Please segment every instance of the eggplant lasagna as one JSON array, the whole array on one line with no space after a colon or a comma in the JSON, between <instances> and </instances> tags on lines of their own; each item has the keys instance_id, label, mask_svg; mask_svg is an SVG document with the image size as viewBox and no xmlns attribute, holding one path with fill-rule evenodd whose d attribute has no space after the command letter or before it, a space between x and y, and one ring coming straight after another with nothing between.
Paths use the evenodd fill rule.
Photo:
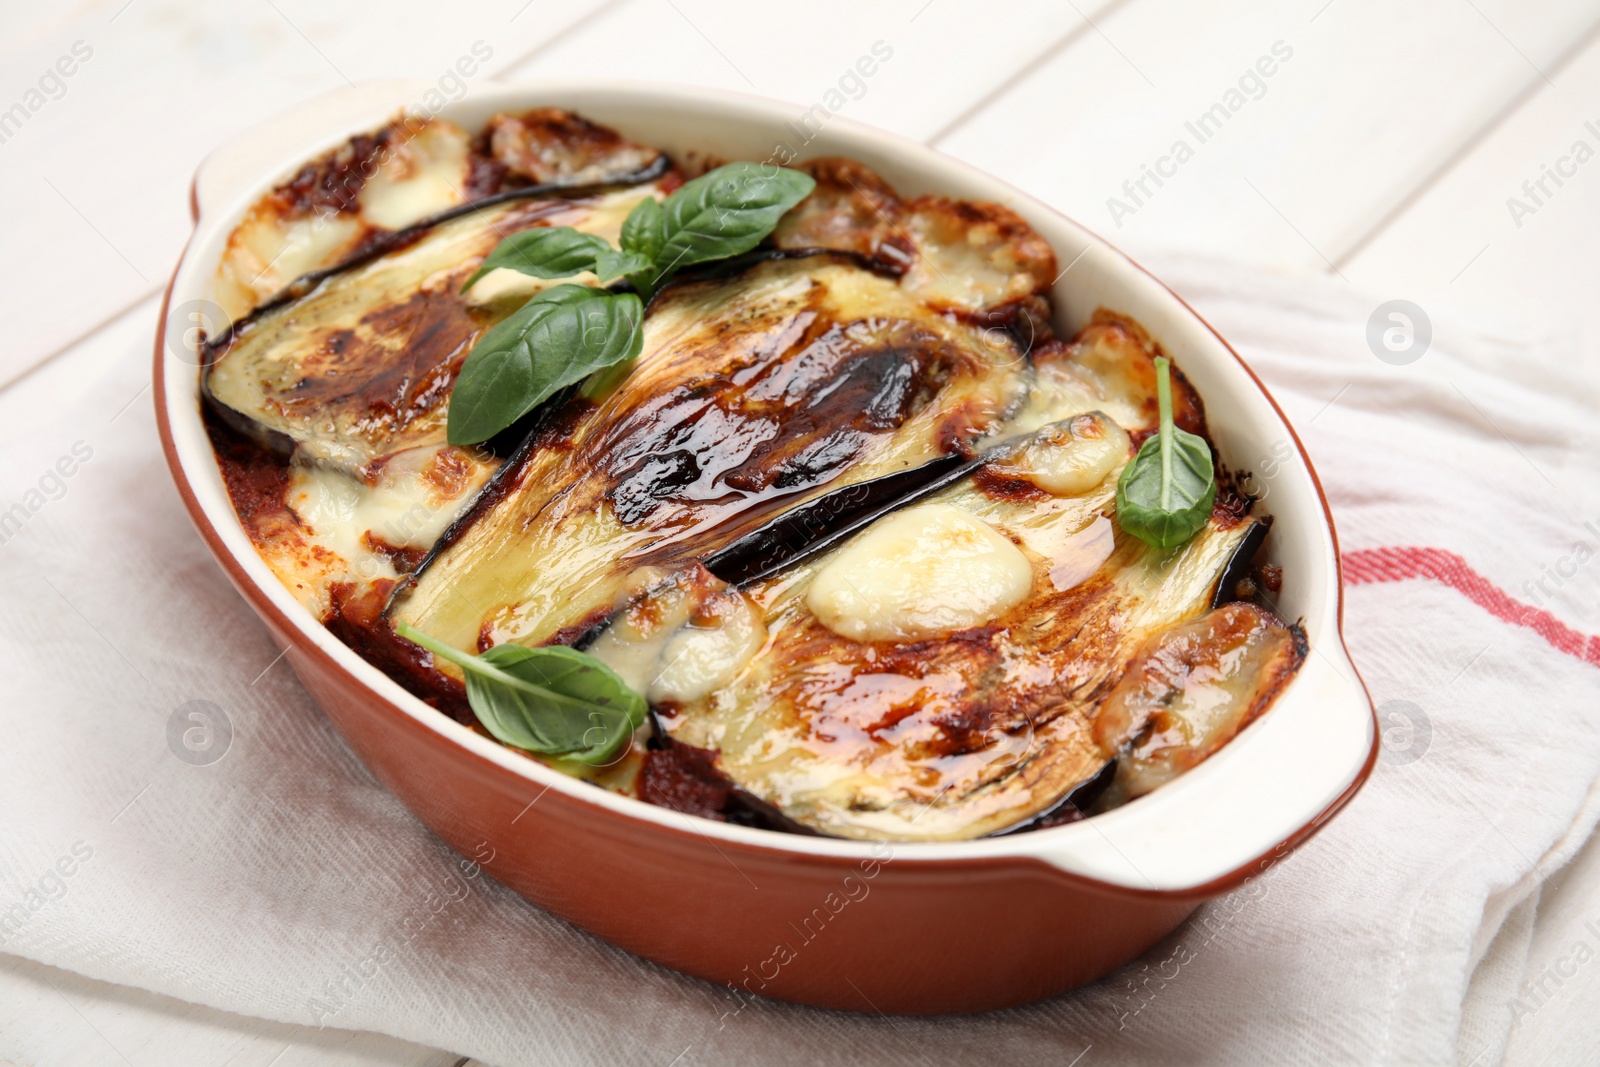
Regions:
<instances>
[{"instance_id":1,"label":"eggplant lasagna","mask_svg":"<svg viewBox=\"0 0 1600 1067\"><path fill-rule=\"evenodd\" d=\"M1139 798L1206 758L1267 709L1307 654L1303 632L1269 610L1281 575L1256 558L1269 524L1218 464L1215 499L1182 544L1163 548L1131 535L1118 520L1118 478L1162 424L1157 381L1166 353L1137 323L1106 309L1071 338L1052 332L1056 254L1023 219L998 204L903 196L859 162L823 157L797 166L816 183L753 251L680 273L646 296L638 355L600 388L563 389L483 443L449 443L451 393L476 342L554 280L499 267L464 287L505 237L560 226L613 243L642 200L664 200L691 179L669 156L567 112L547 109L497 116L475 135L445 120L402 118L311 163L252 207L229 238L214 294L234 324L205 342L203 411L236 513L262 557L298 601L343 640L433 707L486 734L457 663L397 634L416 631L470 656L508 645L579 648L647 702L648 714L610 759L593 763L528 753L596 785L695 815L789 831L863 839L950 841L1057 825ZM1209 442L1202 400L1173 367L1168 424ZM564 282L601 287L592 270Z\"/></svg>"}]
</instances>

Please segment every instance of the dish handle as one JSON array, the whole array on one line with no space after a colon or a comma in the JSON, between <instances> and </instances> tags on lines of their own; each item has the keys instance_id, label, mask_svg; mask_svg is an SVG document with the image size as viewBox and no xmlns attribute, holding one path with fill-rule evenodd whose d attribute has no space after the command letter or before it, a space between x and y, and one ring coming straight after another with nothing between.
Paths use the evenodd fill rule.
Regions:
<instances>
[{"instance_id":1,"label":"dish handle","mask_svg":"<svg viewBox=\"0 0 1600 1067\"><path fill-rule=\"evenodd\" d=\"M1031 856L1057 870L1152 895L1202 899L1228 892L1261 874L1311 836L1351 799L1373 768L1379 749L1377 724L1368 692L1340 643L1312 652L1292 686L1269 712L1199 766L1161 788L1164 804L1147 805L1135 802L1090 819L1039 834Z\"/></svg>"}]
</instances>

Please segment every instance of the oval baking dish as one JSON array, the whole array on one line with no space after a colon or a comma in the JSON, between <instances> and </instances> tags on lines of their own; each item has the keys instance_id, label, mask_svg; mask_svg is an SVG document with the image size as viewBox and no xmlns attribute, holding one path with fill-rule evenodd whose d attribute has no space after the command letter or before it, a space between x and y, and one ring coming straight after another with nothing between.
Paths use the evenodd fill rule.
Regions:
<instances>
[{"instance_id":1,"label":"oval baking dish","mask_svg":"<svg viewBox=\"0 0 1600 1067\"><path fill-rule=\"evenodd\" d=\"M1339 558L1330 514L1304 450L1269 395L1240 358L1178 297L1096 236L1004 183L920 145L836 117L796 152L857 158L910 197L924 193L998 202L1023 216L1070 265L1053 286L1058 332L1070 336L1101 307L1132 317L1175 357L1206 405L1215 445L1235 466L1294 447L1272 489L1276 519L1265 550L1286 576L1277 607L1302 626L1312 654L1269 712L1203 764L1146 797L1087 820L1029 833L937 844L874 843L789 834L700 819L605 792L507 750L421 702L330 634L272 575L234 513L200 415L198 357L180 338L182 311L208 299L225 241L251 204L307 159L385 121L420 90L395 83L351 89L284 115L211 156L195 179L196 230L171 282L155 351L155 398L166 457L189 513L221 566L287 651L287 660L363 761L425 824L462 852L493 853L485 869L525 897L622 947L735 991L853 1010L926 1013L981 1010L1026 1002L1082 984L1139 955L1176 927L1199 903L1242 884L1310 836L1352 796L1372 767L1377 737L1371 703L1342 645ZM789 106L747 97L660 85L553 82L497 86L445 107L438 115L475 130L497 112L541 106L565 107L682 159L764 159L793 135Z\"/></svg>"}]
</instances>

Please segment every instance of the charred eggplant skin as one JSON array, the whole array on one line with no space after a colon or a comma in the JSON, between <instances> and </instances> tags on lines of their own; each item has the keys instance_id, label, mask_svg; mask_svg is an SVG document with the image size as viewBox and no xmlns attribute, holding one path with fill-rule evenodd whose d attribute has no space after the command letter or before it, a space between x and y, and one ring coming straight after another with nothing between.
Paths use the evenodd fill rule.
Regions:
<instances>
[{"instance_id":1,"label":"charred eggplant skin","mask_svg":"<svg viewBox=\"0 0 1600 1067\"><path fill-rule=\"evenodd\" d=\"M935 458L918 467L838 488L797 506L706 557L705 565L714 575L734 586L758 582L835 546L874 521L942 489L976 470L984 461L953 453Z\"/></svg>"},{"instance_id":2,"label":"charred eggplant skin","mask_svg":"<svg viewBox=\"0 0 1600 1067\"><path fill-rule=\"evenodd\" d=\"M1066 794L1058 803L1030 819L989 835L994 838L1047 829L1088 818L1089 812L1115 781L1118 761L1113 756L1092 776Z\"/></svg>"},{"instance_id":3,"label":"charred eggplant skin","mask_svg":"<svg viewBox=\"0 0 1600 1067\"><path fill-rule=\"evenodd\" d=\"M1240 582L1248 575L1254 562L1259 555L1273 524L1273 516L1263 514L1250 526L1248 535L1240 543L1219 579L1210 606L1216 608L1240 598L1236 592Z\"/></svg>"}]
</instances>

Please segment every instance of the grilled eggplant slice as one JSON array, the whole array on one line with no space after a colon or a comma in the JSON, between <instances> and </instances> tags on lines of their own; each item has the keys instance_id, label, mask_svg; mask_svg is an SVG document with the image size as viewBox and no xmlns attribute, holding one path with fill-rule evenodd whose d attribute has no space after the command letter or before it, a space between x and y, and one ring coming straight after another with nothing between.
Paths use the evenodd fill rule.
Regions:
<instances>
[{"instance_id":1,"label":"grilled eggplant slice","mask_svg":"<svg viewBox=\"0 0 1600 1067\"><path fill-rule=\"evenodd\" d=\"M237 426L269 443L293 443L310 459L354 475L377 458L406 448L443 443L450 386L476 339L518 306L518 300L553 282L496 270L465 295L459 290L481 261L506 234L538 226L569 226L614 240L629 209L656 190L645 185L580 200L530 199L496 203L432 226L407 247L324 277L306 293L251 315L209 348L203 382L207 394Z\"/></svg>"},{"instance_id":2,"label":"grilled eggplant slice","mask_svg":"<svg viewBox=\"0 0 1600 1067\"><path fill-rule=\"evenodd\" d=\"M297 282L298 290L242 320L210 346L202 381L210 412L280 456L280 497L270 509L254 511L247 527L266 561L306 607L324 620L346 603L388 586L412 570L502 463L487 449L446 444L447 403L456 374L475 340L538 289L555 283L504 270L494 271L462 295L460 286L504 234L529 227L567 225L615 240L623 218L641 198L662 195L662 182L653 183L572 199L514 196L484 203L403 235L394 249Z\"/></svg>"},{"instance_id":3,"label":"grilled eggplant slice","mask_svg":"<svg viewBox=\"0 0 1600 1067\"><path fill-rule=\"evenodd\" d=\"M1137 329L1111 315L1088 326L1071 345L1052 341L1033 350L1026 373L1027 401L991 433L990 454L999 442L1037 433L1051 418L1067 420L1017 454L1006 453L988 474L990 481L1032 481L1046 492L1084 486L1116 456L1108 437L1125 426L1142 437L1156 428L1154 346ZM973 458L953 453L914 468L847 485L796 506L705 557L704 564L718 579L741 585L770 575L789 565L832 548L884 515L920 500L977 470L998 453ZM1175 394L1178 424L1193 433L1204 434L1204 413L1188 384L1180 376ZM1104 429L1107 439L1096 438L1090 448L1065 448L1083 431L1071 418L1092 412L1101 417L1082 425ZM1106 420L1099 408L1115 413L1116 419Z\"/></svg>"},{"instance_id":4,"label":"grilled eggplant slice","mask_svg":"<svg viewBox=\"0 0 1600 1067\"><path fill-rule=\"evenodd\" d=\"M1297 671L1308 651L1303 634L1254 604L1232 601L1199 618L1170 628L1150 638L1104 701L1095 720L1095 736L1104 755L1117 757L1117 775L1097 803L1108 808L1141 797L1202 762L1261 714Z\"/></svg>"},{"instance_id":5,"label":"grilled eggplant slice","mask_svg":"<svg viewBox=\"0 0 1600 1067\"><path fill-rule=\"evenodd\" d=\"M716 768L742 790L811 831L846 837L952 841L1031 825L1091 781L1104 782L1108 763L1124 746L1103 747L1095 730L1099 704L1153 637L1206 613L1236 556L1256 546L1260 524L1220 508L1200 534L1180 548L1162 551L1122 533L1113 520L1116 479L1139 438L1155 428L1153 345L1129 322L1105 315L1069 344L1052 343L1034 352L1027 401L993 432L1010 443L995 447L981 466L929 496L907 493L911 508L877 515L865 528L825 533L814 545L793 549L787 568L750 569L753 580L732 588L701 567L659 577L641 587L590 648L648 694L665 732L676 742L715 753ZM1203 433L1203 410L1180 378L1176 418ZM736 571L762 546L753 539L711 559Z\"/></svg>"},{"instance_id":6,"label":"grilled eggplant slice","mask_svg":"<svg viewBox=\"0 0 1600 1067\"><path fill-rule=\"evenodd\" d=\"M665 582L643 592L590 649L648 690L661 724L675 741L717 752L718 768L740 787L802 825L837 837L958 840L1003 830L1040 815L1101 771L1108 757L1095 735L1096 709L1150 637L1207 611L1220 578L1254 523L1215 518L1185 546L1164 552L1126 535L1110 520L1116 475L1128 458L1126 451L1095 489L1077 496L1033 496L988 478L990 467L920 504L884 519L832 552L736 591L701 581L698 599Z\"/></svg>"},{"instance_id":7,"label":"grilled eggplant slice","mask_svg":"<svg viewBox=\"0 0 1600 1067\"><path fill-rule=\"evenodd\" d=\"M1058 273L1053 249L1024 220L1002 205L926 196L904 201L878 174L854 160L828 157L800 165L818 182L814 192L784 218L772 237L780 249L825 248L851 251L902 272L904 287L930 305L1007 322L1015 316L994 314L1007 306L1027 312L1025 336L1040 341L1047 339L1049 313L1045 298Z\"/></svg>"},{"instance_id":8,"label":"grilled eggplant slice","mask_svg":"<svg viewBox=\"0 0 1600 1067\"><path fill-rule=\"evenodd\" d=\"M629 142L614 131L559 108L539 108L516 114L499 113L489 120L483 136L493 160L507 171L513 180L541 185L558 184L579 185L616 181L627 175L646 172L664 159L660 150Z\"/></svg>"},{"instance_id":9,"label":"grilled eggplant slice","mask_svg":"<svg viewBox=\"0 0 1600 1067\"><path fill-rule=\"evenodd\" d=\"M531 644L570 639L610 614L632 571L648 567L668 568L717 549L774 513L835 486L903 469L968 445L1020 405L1028 362L1012 338L994 336L930 309L895 282L845 257L827 254L767 260L732 278L674 285L653 301L645 321L644 351L630 375L593 407L573 406L561 435L538 444L504 480L505 487L395 602L393 614L438 639L474 652L509 640Z\"/></svg>"}]
</instances>

